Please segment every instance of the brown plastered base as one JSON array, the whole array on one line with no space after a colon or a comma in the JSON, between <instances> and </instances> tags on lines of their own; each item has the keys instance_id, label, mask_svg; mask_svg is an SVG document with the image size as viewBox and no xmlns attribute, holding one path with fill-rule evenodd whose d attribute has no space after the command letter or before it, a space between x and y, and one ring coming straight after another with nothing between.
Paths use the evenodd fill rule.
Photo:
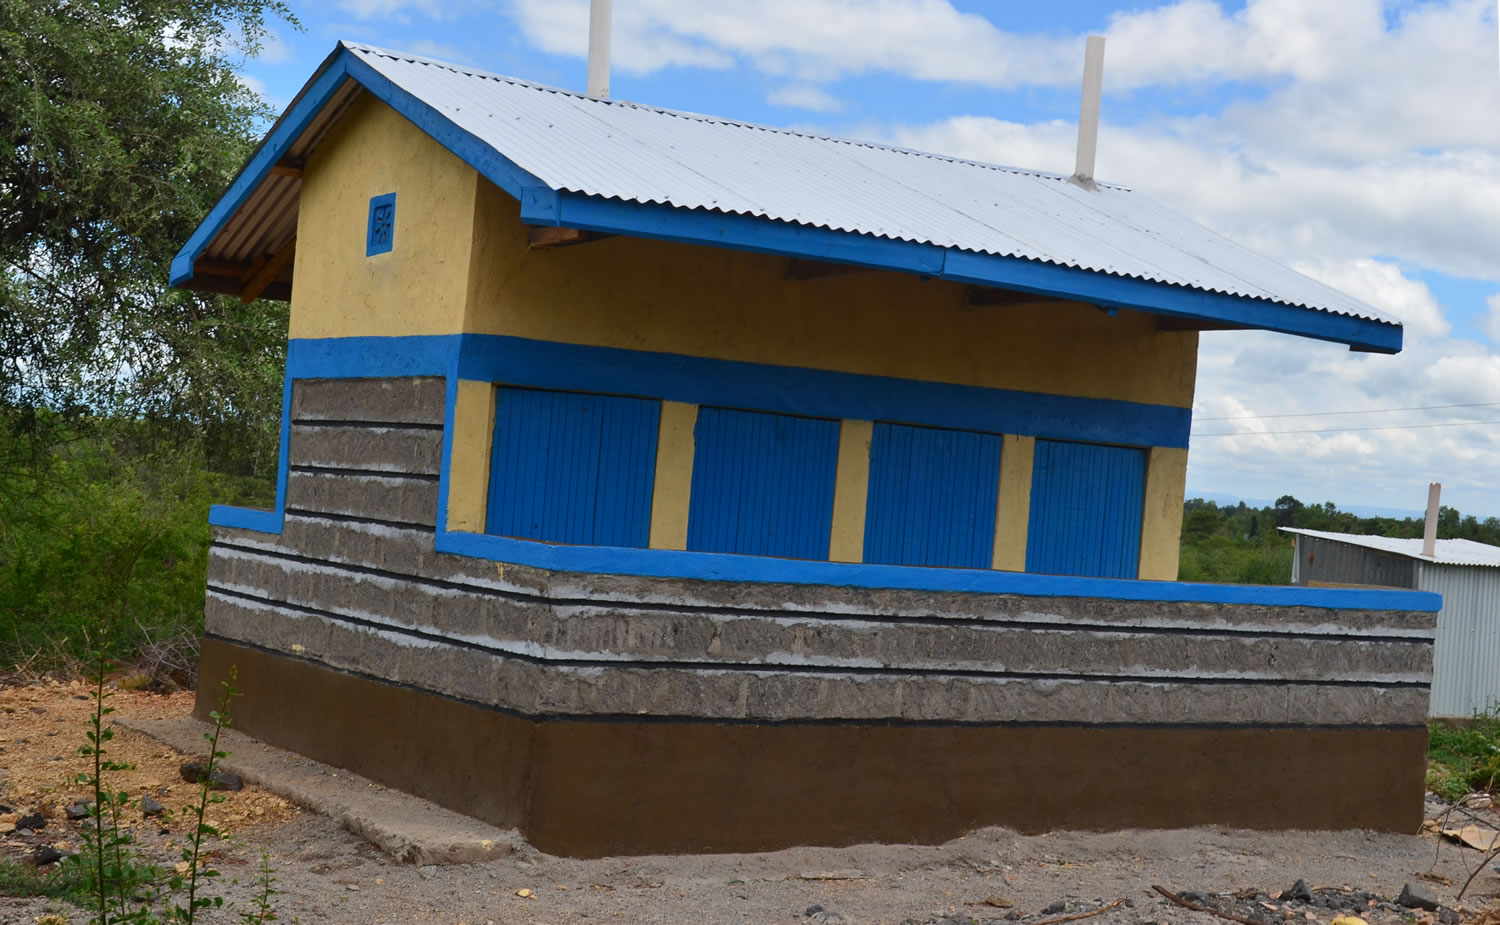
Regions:
<instances>
[{"instance_id":1,"label":"brown plastered base","mask_svg":"<svg viewBox=\"0 0 1500 925\"><path fill-rule=\"evenodd\" d=\"M239 670L233 724L247 734L491 822L516 827L540 850L564 856L775 850L804 844L941 843L980 826L1003 825L1030 833L1055 829L1171 828L1207 824L1264 829L1368 829L1414 833L1422 823L1426 729L1136 728L1075 726L747 725L686 722L531 720L215 639L202 641L197 714L205 718L232 664Z\"/></svg>"}]
</instances>

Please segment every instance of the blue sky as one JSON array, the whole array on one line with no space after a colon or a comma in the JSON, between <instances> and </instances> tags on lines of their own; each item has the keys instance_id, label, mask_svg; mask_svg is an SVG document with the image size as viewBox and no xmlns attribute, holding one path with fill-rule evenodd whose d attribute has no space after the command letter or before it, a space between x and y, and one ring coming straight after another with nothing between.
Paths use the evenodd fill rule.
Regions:
<instances>
[{"instance_id":1,"label":"blue sky","mask_svg":"<svg viewBox=\"0 0 1500 925\"><path fill-rule=\"evenodd\" d=\"M1371 357L1281 335L1231 332L1203 336L1188 490L1371 506L1420 508L1428 480L1445 483L1444 501L1481 516L1500 513L1500 425L1452 423L1500 420L1500 61L1495 0L1340 0L960 2L956 0L763 0L720 4L695 0L615 0L613 96L655 105L845 135L1054 172L1071 172L1084 35L1108 36L1098 177L1135 187L1210 227L1357 296L1407 324L1407 349L1398 357ZM563 87L584 89L587 0L337 0L292 6L305 31L278 26L264 54L246 67L246 82L283 107L340 37L396 48ZM1414 407L1433 410L1290 417L1279 416ZM1344 428L1436 424L1377 431ZM1433 408L1495 402L1490 408Z\"/></svg>"}]
</instances>

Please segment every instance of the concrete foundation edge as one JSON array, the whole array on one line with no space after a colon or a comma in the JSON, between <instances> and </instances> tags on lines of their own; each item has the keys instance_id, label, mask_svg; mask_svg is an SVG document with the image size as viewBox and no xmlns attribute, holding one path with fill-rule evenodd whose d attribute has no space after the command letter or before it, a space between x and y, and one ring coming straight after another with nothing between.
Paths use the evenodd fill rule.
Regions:
<instances>
[{"instance_id":1,"label":"concrete foundation edge","mask_svg":"<svg viewBox=\"0 0 1500 925\"><path fill-rule=\"evenodd\" d=\"M1416 831L1422 821L1426 728L1261 728L799 724L534 720L208 637L202 643L197 714L204 718L232 665L238 672L235 726L245 733L503 827L515 827L541 851L567 856L780 850L799 845L841 846L871 842L939 844L979 827L1000 825L1031 833L1053 829L1175 828L1206 824L1263 829Z\"/></svg>"}]
</instances>

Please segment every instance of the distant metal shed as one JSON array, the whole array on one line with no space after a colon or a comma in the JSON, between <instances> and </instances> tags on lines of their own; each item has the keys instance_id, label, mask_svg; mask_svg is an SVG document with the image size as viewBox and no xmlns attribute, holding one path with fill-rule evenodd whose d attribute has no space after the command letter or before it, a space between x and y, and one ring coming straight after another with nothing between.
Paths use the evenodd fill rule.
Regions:
<instances>
[{"instance_id":1,"label":"distant metal shed","mask_svg":"<svg viewBox=\"0 0 1500 925\"><path fill-rule=\"evenodd\" d=\"M1357 535L1293 528L1281 528L1297 537L1292 579L1298 585L1337 584L1376 585L1436 592L1444 596L1435 636L1431 714L1437 716L1463 716L1500 706L1500 547L1462 539L1437 540L1433 557L1422 556L1422 540Z\"/></svg>"}]
</instances>

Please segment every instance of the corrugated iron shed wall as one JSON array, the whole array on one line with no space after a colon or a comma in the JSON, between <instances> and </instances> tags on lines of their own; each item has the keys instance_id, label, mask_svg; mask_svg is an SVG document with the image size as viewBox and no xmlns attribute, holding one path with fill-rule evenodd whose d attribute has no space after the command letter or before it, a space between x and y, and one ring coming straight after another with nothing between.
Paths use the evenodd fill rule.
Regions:
<instances>
[{"instance_id":1,"label":"corrugated iron shed wall","mask_svg":"<svg viewBox=\"0 0 1500 925\"><path fill-rule=\"evenodd\" d=\"M1443 608L1438 617L1430 711L1433 716L1465 716L1500 704L1500 569L1482 567L1441 565L1417 562L1416 588L1443 594Z\"/></svg>"},{"instance_id":2,"label":"corrugated iron shed wall","mask_svg":"<svg viewBox=\"0 0 1500 925\"><path fill-rule=\"evenodd\" d=\"M1372 549L1334 540L1305 535L1297 535L1293 582L1302 585L1313 583L1356 584L1403 588L1414 588L1416 562L1410 558L1388 554Z\"/></svg>"}]
</instances>

